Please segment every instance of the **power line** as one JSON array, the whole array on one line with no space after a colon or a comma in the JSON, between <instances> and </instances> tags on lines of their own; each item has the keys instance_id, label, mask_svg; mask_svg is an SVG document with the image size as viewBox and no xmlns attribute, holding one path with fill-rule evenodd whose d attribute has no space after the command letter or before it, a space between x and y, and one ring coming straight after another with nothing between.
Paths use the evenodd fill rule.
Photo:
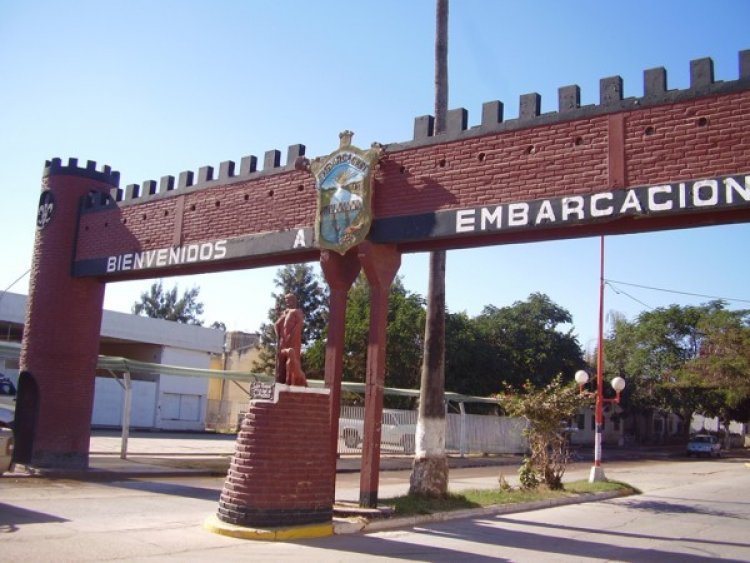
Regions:
<instances>
[{"instance_id":1,"label":"power line","mask_svg":"<svg viewBox=\"0 0 750 563\"><path fill-rule=\"evenodd\" d=\"M0 293L0 301L4 297L11 288L28 274L29 274L31 268L29 268L1 292Z\"/></svg>"},{"instance_id":2,"label":"power line","mask_svg":"<svg viewBox=\"0 0 750 563\"><path fill-rule=\"evenodd\" d=\"M617 288L613 285L609 281L605 280L605 284L609 286L613 291L619 295L624 295L634 301L647 308L648 309L652 310L655 308L651 306L638 299L626 292L622 290Z\"/></svg>"},{"instance_id":3,"label":"power line","mask_svg":"<svg viewBox=\"0 0 750 563\"><path fill-rule=\"evenodd\" d=\"M750 303L750 300L737 298L732 298L709 295L681 291L655 287L608 279L604 281L608 283L613 283L650 290L683 295L727 301L733 301L737 302Z\"/></svg>"}]
</instances>

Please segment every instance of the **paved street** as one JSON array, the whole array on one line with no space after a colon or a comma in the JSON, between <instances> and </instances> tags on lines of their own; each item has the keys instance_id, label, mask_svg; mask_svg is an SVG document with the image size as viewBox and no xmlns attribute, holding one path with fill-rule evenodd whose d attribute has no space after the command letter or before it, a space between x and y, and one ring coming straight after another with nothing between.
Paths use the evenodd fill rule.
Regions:
<instances>
[{"instance_id":1,"label":"paved street","mask_svg":"<svg viewBox=\"0 0 750 563\"><path fill-rule=\"evenodd\" d=\"M427 524L414 528L291 542L262 542L234 539L206 532L201 526L206 517L215 512L223 479L219 477L147 478L97 482L39 478L0 478L0 561L166 561L251 560L274 561L381 561L394 558L424 561L569 561L594 560L667 561L750 560L750 472L745 459L701 460L675 460L618 462L607 465L607 476L640 487L644 494L620 499L511 514ZM450 486L455 490L479 486L490 487L497 483L498 467L452 469ZM390 471L381 473L381 497L402 493L408 488L408 471ZM358 497L358 473L340 473L336 484L339 499ZM572 466L569 479L587 476L588 464ZM505 475L513 474L515 468L503 467Z\"/></svg>"}]
</instances>

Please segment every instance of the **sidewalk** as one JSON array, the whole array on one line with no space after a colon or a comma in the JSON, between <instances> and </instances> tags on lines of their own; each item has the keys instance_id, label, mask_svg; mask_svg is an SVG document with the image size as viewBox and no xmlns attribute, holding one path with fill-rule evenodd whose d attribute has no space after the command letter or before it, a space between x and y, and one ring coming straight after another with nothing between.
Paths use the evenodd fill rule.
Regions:
<instances>
[{"instance_id":1,"label":"sidewalk","mask_svg":"<svg viewBox=\"0 0 750 563\"><path fill-rule=\"evenodd\" d=\"M122 439L118 431L95 430L90 441L89 469L85 470L45 470L30 474L22 467L18 467L14 473L9 474L17 477L30 476L100 480L113 480L144 477L200 476L225 476L234 450L236 435L205 433L152 432L133 432L128 440L126 460L121 458ZM606 446L605 461L640 459L664 459L683 455L684 448L680 446L625 448ZM521 463L522 455L471 455L464 457L448 455L449 468L499 466L516 466ZM385 450L381 453L380 471L410 470L414 456L392 453ZM337 462L337 473L359 472L361 468L361 456L346 454L340 456ZM591 448L582 448L576 451L577 456L574 461L593 461Z\"/></svg>"},{"instance_id":2,"label":"sidewalk","mask_svg":"<svg viewBox=\"0 0 750 563\"><path fill-rule=\"evenodd\" d=\"M4 475L16 477L35 477L68 478L90 480L113 480L146 477L203 476L226 476L234 449L236 436L208 433L135 432L128 438L126 459L121 458L121 437L117 432L96 430L92 435L90 442L89 469L85 470L51 469L28 472L20 465L15 471ZM462 457L452 454L448 459L450 468L519 465L523 456L514 455L470 456ZM401 454L391 454L386 451L381 454L380 471L410 470L414 456ZM345 454L337 459L337 473L355 473L361 471L361 455Z\"/></svg>"}]
</instances>

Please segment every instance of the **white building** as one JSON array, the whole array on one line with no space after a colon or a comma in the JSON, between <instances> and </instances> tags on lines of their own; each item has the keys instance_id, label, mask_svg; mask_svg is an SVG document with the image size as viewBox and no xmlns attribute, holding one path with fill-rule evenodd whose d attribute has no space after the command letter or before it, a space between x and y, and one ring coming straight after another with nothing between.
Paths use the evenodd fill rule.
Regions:
<instances>
[{"instance_id":1,"label":"white building","mask_svg":"<svg viewBox=\"0 0 750 563\"><path fill-rule=\"evenodd\" d=\"M100 345L100 355L117 356L153 363L193 368L208 369L212 358L222 355L225 331L105 310L103 314ZM131 372L132 386L131 428L171 430L204 430L208 397L209 380L206 378ZM115 377L105 371L98 371L96 381L92 425L119 427L121 423L124 390ZM20 343L25 318L26 296L12 293L0 294L0 339ZM0 358L0 371L16 382L18 375L18 362L16 358Z\"/></svg>"}]
</instances>

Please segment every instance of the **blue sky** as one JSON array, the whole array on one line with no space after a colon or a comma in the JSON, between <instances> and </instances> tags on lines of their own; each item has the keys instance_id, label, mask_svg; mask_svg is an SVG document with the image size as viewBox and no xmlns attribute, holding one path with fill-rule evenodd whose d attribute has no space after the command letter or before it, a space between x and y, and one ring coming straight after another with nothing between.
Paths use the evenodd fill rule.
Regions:
<instances>
[{"instance_id":1,"label":"blue sky","mask_svg":"<svg viewBox=\"0 0 750 563\"><path fill-rule=\"evenodd\" d=\"M434 0L286 1L68 1L0 0L0 191L0 224L4 229L0 292L30 267L42 165L50 157L90 159L122 171L122 186L254 154L304 143L309 156L325 155L338 147L338 132L351 128L357 146L410 140L415 116L433 113ZM517 116L519 95L540 92L543 112L556 110L558 87L579 84L583 104L598 103L599 78L622 75L626 96L641 96L643 70L660 66L667 68L669 89L689 86L689 60L711 56L717 81L738 79L738 51L750 48L750 2L745 0L600 2L453 0L450 10L449 45L450 108L466 107L470 126L479 123L482 102L502 100L507 120ZM447 303L450 310L478 314L485 305L506 306L539 290L570 311L582 346L591 348L596 335L600 241L594 238L448 252ZM731 307L750 307L749 224L606 238L606 278L637 284L734 299ZM275 268L171 279L182 287L200 286L206 321L222 320L230 329L257 330L271 306ZM605 309L632 317L649 307L706 302L705 298L619 286L605 292ZM109 284L104 306L126 312L150 281ZM405 255L401 272L407 289L426 295L427 255ZM28 277L11 290L26 293Z\"/></svg>"}]
</instances>

